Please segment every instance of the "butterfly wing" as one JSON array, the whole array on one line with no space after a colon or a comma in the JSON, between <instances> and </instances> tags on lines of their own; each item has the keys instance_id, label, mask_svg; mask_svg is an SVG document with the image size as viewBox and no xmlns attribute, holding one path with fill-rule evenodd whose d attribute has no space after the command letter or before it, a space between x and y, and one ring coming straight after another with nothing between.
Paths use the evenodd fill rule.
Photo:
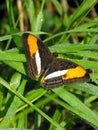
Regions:
<instances>
[{"instance_id":1,"label":"butterfly wing","mask_svg":"<svg viewBox=\"0 0 98 130\"><path fill-rule=\"evenodd\" d=\"M51 64L49 68L46 72L44 76L42 77L41 81L41 85L45 88L52 88L62 86L62 85L71 83L75 82L79 81L77 82L81 82L84 81L82 82L88 81L89 77L89 76L86 70L80 66L68 60L61 59L59 58L55 58Z\"/></svg>"},{"instance_id":2,"label":"butterfly wing","mask_svg":"<svg viewBox=\"0 0 98 130\"><path fill-rule=\"evenodd\" d=\"M62 85L71 83L79 81L88 81L89 77L89 75L85 69L78 65L68 60L61 59L56 57L52 55L48 48L37 38L33 35L32 34L24 33L23 36L22 35L24 49L27 60L27 66L29 74L29 76L33 79L37 79L44 71L45 73L46 74L42 77L41 81L41 85L45 88L51 88L58 87Z\"/></svg>"},{"instance_id":3,"label":"butterfly wing","mask_svg":"<svg viewBox=\"0 0 98 130\"><path fill-rule=\"evenodd\" d=\"M46 46L46 45L42 43L42 41L37 38L33 35L32 34L24 33L22 37L24 49L27 60L27 67L29 75L32 79L37 79L40 75L44 71L48 68L49 65L52 61L52 55L49 50Z\"/></svg>"}]
</instances>

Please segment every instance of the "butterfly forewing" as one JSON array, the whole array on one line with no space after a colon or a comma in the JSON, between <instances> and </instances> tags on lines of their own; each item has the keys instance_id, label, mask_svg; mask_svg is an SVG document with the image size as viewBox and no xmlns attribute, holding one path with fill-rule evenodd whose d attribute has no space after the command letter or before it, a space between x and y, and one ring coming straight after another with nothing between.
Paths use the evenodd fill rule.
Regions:
<instances>
[{"instance_id":1,"label":"butterfly forewing","mask_svg":"<svg viewBox=\"0 0 98 130\"><path fill-rule=\"evenodd\" d=\"M89 76L86 70L80 66L68 60L61 59L59 58L55 58L55 60L54 60L45 74L42 78L41 81L41 85L45 88L52 88L61 86L65 84L68 84L76 82L84 82L89 80Z\"/></svg>"},{"instance_id":2,"label":"butterfly forewing","mask_svg":"<svg viewBox=\"0 0 98 130\"><path fill-rule=\"evenodd\" d=\"M51 64L52 60L52 55L49 50L46 46L46 45L41 42L41 40L40 40L33 35L26 33L24 33L22 37L23 41L23 43L25 54L27 58L27 67L29 74L30 77L34 79L36 79L40 76L42 72L46 70L48 67L50 62Z\"/></svg>"}]
</instances>

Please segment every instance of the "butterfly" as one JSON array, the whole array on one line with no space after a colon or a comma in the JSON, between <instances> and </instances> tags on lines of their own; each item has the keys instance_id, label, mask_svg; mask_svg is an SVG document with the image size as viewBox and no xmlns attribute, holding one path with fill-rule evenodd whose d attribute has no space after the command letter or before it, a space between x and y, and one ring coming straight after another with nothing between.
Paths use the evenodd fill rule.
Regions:
<instances>
[{"instance_id":1,"label":"butterfly","mask_svg":"<svg viewBox=\"0 0 98 130\"><path fill-rule=\"evenodd\" d=\"M27 68L30 78L35 80L41 77L40 83L41 85L42 86L47 89L53 88L72 83L77 82L84 82L88 81L90 77L88 73L84 68L77 64L69 60L59 58L55 56L50 51L46 45L39 39L35 36L31 34L25 33L22 36L23 45L27 61Z\"/></svg>"}]
</instances>

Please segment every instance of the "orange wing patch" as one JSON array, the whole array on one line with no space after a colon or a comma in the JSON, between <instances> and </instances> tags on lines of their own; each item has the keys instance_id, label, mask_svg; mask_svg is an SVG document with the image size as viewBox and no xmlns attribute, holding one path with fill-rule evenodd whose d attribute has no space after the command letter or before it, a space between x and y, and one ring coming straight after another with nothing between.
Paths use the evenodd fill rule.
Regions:
<instances>
[{"instance_id":1,"label":"orange wing patch","mask_svg":"<svg viewBox=\"0 0 98 130\"><path fill-rule=\"evenodd\" d=\"M43 76L41 80L41 83L44 84L45 83L44 76Z\"/></svg>"},{"instance_id":2,"label":"orange wing patch","mask_svg":"<svg viewBox=\"0 0 98 130\"><path fill-rule=\"evenodd\" d=\"M29 48L31 58L37 51L38 49L37 41L37 38L32 35L28 35L27 41Z\"/></svg>"},{"instance_id":3,"label":"orange wing patch","mask_svg":"<svg viewBox=\"0 0 98 130\"><path fill-rule=\"evenodd\" d=\"M83 67L78 66L75 68L68 69L68 70L65 76L62 76L62 79L65 80L77 78L81 78L85 76L86 72L87 71L82 68Z\"/></svg>"}]
</instances>

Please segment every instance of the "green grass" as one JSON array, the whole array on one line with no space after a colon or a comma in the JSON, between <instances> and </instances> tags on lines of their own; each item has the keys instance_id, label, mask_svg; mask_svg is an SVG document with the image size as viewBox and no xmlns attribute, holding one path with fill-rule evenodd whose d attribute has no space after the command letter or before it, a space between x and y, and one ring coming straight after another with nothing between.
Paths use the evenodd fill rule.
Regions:
<instances>
[{"instance_id":1,"label":"green grass","mask_svg":"<svg viewBox=\"0 0 98 130\"><path fill-rule=\"evenodd\" d=\"M23 129L46 130L62 130L77 129L79 124L81 130L86 130L89 128L98 129L98 52L98 43L97 45L98 37L98 17L92 14L92 10L97 3L97 0L88 0L83 2L75 8L75 11L69 14L68 10L69 6L64 0L62 4L56 0L42 0L42 2L29 0L24 0L24 1L21 7L25 10L22 11L27 11L27 21L30 21L24 26L28 28L27 32L34 34L42 39L45 44L49 47L50 51L58 53L58 56L64 59L68 59L82 66L87 69L91 69L90 77L92 82L66 85L61 87L49 90L45 90L39 85L39 81L32 80L28 77L26 65L26 60L23 49L21 36L23 32L21 32L19 24L21 15L18 11L18 5L14 2L6 0L6 3L2 3L3 10L5 14L2 18L0 24L1 30L0 35L0 130L4 128L6 129L11 128Z\"/></svg>"}]
</instances>

